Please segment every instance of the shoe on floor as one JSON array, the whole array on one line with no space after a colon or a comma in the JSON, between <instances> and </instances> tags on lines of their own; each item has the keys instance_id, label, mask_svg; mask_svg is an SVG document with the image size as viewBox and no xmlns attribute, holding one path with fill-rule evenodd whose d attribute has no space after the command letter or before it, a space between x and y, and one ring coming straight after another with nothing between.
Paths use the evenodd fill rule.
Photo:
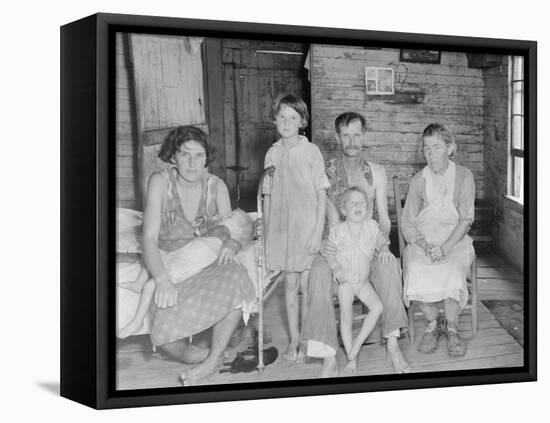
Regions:
<instances>
[{"instance_id":1,"label":"shoe on floor","mask_svg":"<svg viewBox=\"0 0 550 423\"><path fill-rule=\"evenodd\" d=\"M433 353L437 350L440 336L441 336L441 323L439 318L430 322L427 327L420 343L418 350L423 353Z\"/></svg>"},{"instance_id":2,"label":"shoe on floor","mask_svg":"<svg viewBox=\"0 0 550 423\"><path fill-rule=\"evenodd\" d=\"M465 355L466 349L464 341L460 337L456 327L447 327L446 333L447 341L447 345L448 355L451 357L461 357Z\"/></svg>"}]
</instances>

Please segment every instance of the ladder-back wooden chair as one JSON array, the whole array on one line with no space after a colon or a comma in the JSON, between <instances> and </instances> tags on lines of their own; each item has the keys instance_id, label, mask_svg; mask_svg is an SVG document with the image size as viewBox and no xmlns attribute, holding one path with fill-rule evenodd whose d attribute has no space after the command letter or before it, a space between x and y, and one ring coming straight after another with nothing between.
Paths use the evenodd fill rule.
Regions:
<instances>
[{"instance_id":1,"label":"ladder-back wooden chair","mask_svg":"<svg viewBox=\"0 0 550 423\"><path fill-rule=\"evenodd\" d=\"M467 280L468 289L470 293L470 300L464 309L471 309L472 334L476 335L478 326L478 312L477 307L478 297L477 264L476 255L474 255L470 269L470 274ZM404 205L404 199L402 199L399 178L396 176L393 177L393 186L395 198L397 223L397 228L399 249L399 253L402 267L404 266L404 261L403 257L406 244L402 232L401 224L402 218L402 212ZM414 302L411 303L407 310L408 318L408 326L410 343L414 343L415 339L415 329L414 325L415 309Z\"/></svg>"}]
</instances>

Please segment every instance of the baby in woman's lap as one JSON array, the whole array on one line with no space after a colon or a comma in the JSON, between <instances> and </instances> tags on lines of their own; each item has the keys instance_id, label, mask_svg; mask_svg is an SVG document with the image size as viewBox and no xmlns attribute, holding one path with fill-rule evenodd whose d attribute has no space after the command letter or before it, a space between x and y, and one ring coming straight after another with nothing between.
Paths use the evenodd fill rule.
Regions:
<instances>
[{"instance_id":1,"label":"baby in woman's lap","mask_svg":"<svg viewBox=\"0 0 550 423\"><path fill-rule=\"evenodd\" d=\"M174 283L183 283L190 278L198 274L207 267L213 264L218 258L223 244L229 242L238 243L240 248L247 249L253 240L254 232L254 221L244 211L237 209L232 212L231 216L218 223L211 223L197 226L196 233L197 237L181 248L171 252L160 252L166 270ZM117 337L125 338L133 334L141 328L148 310L155 291L155 281L150 278L144 266L137 280L119 285L142 294L134 318L117 332Z\"/></svg>"}]
</instances>

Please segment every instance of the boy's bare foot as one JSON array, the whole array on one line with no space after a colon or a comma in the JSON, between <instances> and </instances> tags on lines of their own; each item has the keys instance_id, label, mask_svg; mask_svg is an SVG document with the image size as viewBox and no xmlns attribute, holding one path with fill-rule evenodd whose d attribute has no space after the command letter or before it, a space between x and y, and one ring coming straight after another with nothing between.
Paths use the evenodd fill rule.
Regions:
<instances>
[{"instance_id":1,"label":"boy's bare foot","mask_svg":"<svg viewBox=\"0 0 550 423\"><path fill-rule=\"evenodd\" d=\"M355 359L348 360L346 364L343 369L346 373L353 374L357 373L357 358L353 358Z\"/></svg>"},{"instance_id":2,"label":"boy's bare foot","mask_svg":"<svg viewBox=\"0 0 550 423\"><path fill-rule=\"evenodd\" d=\"M191 386L197 384L201 380L217 372L220 367L222 363L221 357L209 357L199 365L181 373L180 378L181 383L185 386Z\"/></svg>"},{"instance_id":3,"label":"boy's bare foot","mask_svg":"<svg viewBox=\"0 0 550 423\"><path fill-rule=\"evenodd\" d=\"M398 345L396 337L388 337L387 350L394 369L398 373L411 373L411 367L404 357Z\"/></svg>"},{"instance_id":4,"label":"boy's bare foot","mask_svg":"<svg viewBox=\"0 0 550 423\"><path fill-rule=\"evenodd\" d=\"M320 378L336 377L338 374L338 368L335 355L331 356L328 356L323 359L323 364L321 370L321 371L318 376Z\"/></svg>"}]
</instances>

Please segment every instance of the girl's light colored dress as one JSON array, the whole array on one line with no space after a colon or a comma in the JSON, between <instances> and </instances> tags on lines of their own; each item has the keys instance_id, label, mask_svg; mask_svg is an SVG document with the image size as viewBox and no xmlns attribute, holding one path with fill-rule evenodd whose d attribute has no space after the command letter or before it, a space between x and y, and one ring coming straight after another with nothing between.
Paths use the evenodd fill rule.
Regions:
<instances>
[{"instance_id":1,"label":"girl's light colored dress","mask_svg":"<svg viewBox=\"0 0 550 423\"><path fill-rule=\"evenodd\" d=\"M441 245L447 240L460 221L466 221L471 224L474 218L475 185L471 171L450 161L445 174L441 175L434 174L427 166L415 176L411 182L403 214L402 225L403 234L408 243L404 257L404 277L405 283L404 296L407 306L411 300L426 302L435 302L450 298L457 300L462 308L466 304L468 297L466 277L474 255L472 239L466 234L442 260L433 262L415 242L422 237L429 243Z\"/></svg>"},{"instance_id":2,"label":"girl's light colored dress","mask_svg":"<svg viewBox=\"0 0 550 423\"><path fill-rule=\"evenodd\" d=\"M276 270L300 272L310 269L314 256L308 253L308 242L315 229L318 205L317 191L330 187L325 171L324 160L318 147L308 141L306 137L300 136L298 142L290 148L285 148L281 140L273 144L266 154L265 167L274 166L276 170L271 178L266 178L263 187L263 193L271 195L270 209L268 218L269 222L266 239L266 252L269 270Z\"/></svg>"}]
</instances>

